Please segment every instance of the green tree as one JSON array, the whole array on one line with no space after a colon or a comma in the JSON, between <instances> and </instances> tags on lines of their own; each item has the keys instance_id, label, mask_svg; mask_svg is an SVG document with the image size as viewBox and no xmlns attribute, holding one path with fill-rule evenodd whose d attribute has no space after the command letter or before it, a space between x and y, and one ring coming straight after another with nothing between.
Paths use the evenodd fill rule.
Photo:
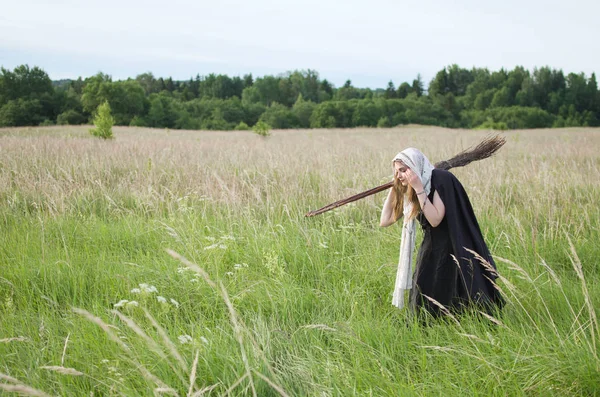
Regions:
<instances>
[{"instance_id":1,"label":"green tree","mask_svg":"<svg viewBox=\"0 0 600 397\"><path fill-rule=\"evenodd\" d=\"M360 95L359 91L354 87L352 85L351 80L347 80L344 85L344 86L336 90L333 99L336 101L345 101L353 99L359 99Z\"/></svg>"},{"instance_id":2,"label":"green tree","mask_svg":"<svg viewBox=\"0 0 600 397\"><path fill-rule=\"evenodd\" d=\"M75 110L70 109L58 115L57 120L57 124L62 125L75 125L84 124L86 121L86 117L80 113Z\"/></svg>"},{"instance_id":3,"label":"green tree","mask_svg":"<svg viewBox=\"0 0 600 397\"><path fill-rule=\"evenodd\" d=\"M271 128L267 123L263 121L259 121L252 128L253 132L260 136L265 137L266 137L270 136L270 132Z\"/></svg>"},{"instance_id":4,"label":"green tree","mask_svg":"<svg viewBox=\"0 0 600 397\"><path fill-rule=\"evenodd\" d=\"M411 85L406 82L404 82L398 87L397 98L403 99L407 97L412 91L412 89Z\"/></svg>"},{"instance_id":5,"label":"green tree","mask_svg":"<svg viewBox=\"0 0 600 397\"><path fill-rule=\"evenodd\" d=\"M151 94L160 92L161 88L159 81L157 80L151 72L147 72L136 76L135 81L137 81L144 91L147 96Z\"/></svg>"},{"instance_id":6,"label":"green tree","mask_svg":"<svg viewBox=\"0 0 600 397\"><path fill-rule=\"evenodd\" d=\"M423 82L420 74L418 74L416 79L413 80L412 85L412 92L416 94L419 97L423 95L424 93L424 84Z\"/></svg>"},{"instance_id":7,"label":"green tree","mask_svg":"<svg viewBox=\"0 0 600 397\"><path fill-rule=\"evenodd\" d=\"M302 94L300 94L293 107L292 106L292 111L297 119L300 128L310 128L310 119L314 110L317 105L310 100L305 101Z\"/></svg>"},{"instance_id":8,"label":"green tree","mask_svg":"<svg viewBox=\"0 0 600 397\"><path fill-rule=\"evenodd\" d=\"M150 107L146 119L148 126L162 128L175 128L178 116L177 112L174 105L174 99L165 94L161 93L162 94L153 94L150 99Z\"/></svg>"},{"instance_id":9,"label":"green tree","mask_svg":"<svg viewBox=\"0 0 600 397\"><path fill-rule=\"evenodd\" d=\"M101 104L108 101L115 119L115 123L119 125L128 125L134 116L142 116L145 112L147 99L144 90L138 81L132 80L112 82L110 76L99 74L86 80L86 84L83 90L82 99L83 108L86 112L91 113Z\"/></svg>"},{"instance_id":10,"label":"green tree","mask_svg":"<svg viewBox=\"0 0 600 397\"><path fill-rule=\"evenodd\" d=\"M352 119L352 126L355 127L362 126L373 127L377 126L379 121L383 116L379 108L375 104L372 100L368 100L359 100L356 105L353 112Z\"/></svg>"},{"instance_id":11,"label":"green tree","mask_svg":"<svg viewBox=\"0 0 600 397\"><path fill-rule=\"evenodd\" d=\"M298 127L299 123L297 118L291 109L281 104L275 102L271 104L271 106L267 107L266 111L261 115L260 120L264 122L273 128L278 129L285 129L294 128Z\"/></svg>"},{"instance_id":12,"label":"green tree","mask_svg":"<svg viewBox=\"0 0 600 397\"><path fill-rule=\"evenodd\" d=\"M2 121L3 125L37 125L45 119L55 120L56 116L60 111L60 104L56 95L51 81L46 72L35 65L32 69L27 65L21 65L16 67L11 71L4 68L0 68L0 108L8 106L3 112Z\"/></svg>"},{"instance_id":13,"label":"green tree","mask_svg":"<svg viewBox=\"0 0 600 397\"><path fill-rule=\"evenodd\" d=\"M384 98L387 99L393 99L397 97L397 94L393 81L390 80L384 94Z\"/></svg>"},{"instance_id":14,"label":"green tree","mask_svg":"<svg viewBox=\"0 0 600 397\"><path fill-rule=\"evenodd\" d=\"M38 99L30 100L20 98L15 100L10 100L0 108L0 126L7 127L15 126L38 125L47 119L43 115L43 109Z\"/></svg>"},{"instance_id":15,"label":"green tree","mask_svg":"<svg viewBox=\"0 0 600 397\"><path fill-rule=\"evenodd\" d=\"M330 100L333 98L334 93L334 89L332 84L326 79L325 79L320 83L319 87L319 91L318 100L315 102L319 103Z\"/></svg>"},{"instance_id":16,"label":"green tree","mask_svg":"<svg viewBox=\"0 0 600 397\"><path fill-rule=\"evenodd\" d=\"M312 114L310 120L310 124L311 128L335 128L337 125L337 119L339 116L339 111L334 102L328 101L327 102L323 102L317 105Z\"/></svg>"},{"instance_id":17,"label":"green tree","mask_svg":"<svg viewBox=\"0 0 600 397\"><path fill-rule=\"evenodd\" d=\"M108 101L106 101L98 107L97 112L94 118L94 124L96 128L89 129L90 134L97 137L105 139L109 139L113 138L112 128L114 124L114 120L111 114L111 109Z\"/></svg>"}]
</instances>

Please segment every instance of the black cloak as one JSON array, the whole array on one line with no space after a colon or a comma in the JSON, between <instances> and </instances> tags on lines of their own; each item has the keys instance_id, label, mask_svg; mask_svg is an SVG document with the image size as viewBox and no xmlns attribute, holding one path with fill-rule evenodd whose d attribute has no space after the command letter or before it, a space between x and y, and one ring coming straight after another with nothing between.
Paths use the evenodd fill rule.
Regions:
<instances>
[{"instance_id":1,"label":"black cloak","mask_svg":"<svg viewBox=\"0 0 600 397\"><path fill-rule=\"evenodd\" d=\"M414 309L424 308L433 315L439 315L441 310L438 306L422 295L433 299L453 312L459 312L470 306L488 312L503 305L503 300L495 284L497 277L496 266L484 240L469 199L461 183L452 173L439 169L433 169L429 199L433 203L433 195L437 191L445 206L445 215L441 223L436 227L432 227L422 213L417 218L423 229L424 235L418 254L410 301ZM490 264L484 264L472 253L467 250L472 250Z\"/></svg>"}]
</instances>

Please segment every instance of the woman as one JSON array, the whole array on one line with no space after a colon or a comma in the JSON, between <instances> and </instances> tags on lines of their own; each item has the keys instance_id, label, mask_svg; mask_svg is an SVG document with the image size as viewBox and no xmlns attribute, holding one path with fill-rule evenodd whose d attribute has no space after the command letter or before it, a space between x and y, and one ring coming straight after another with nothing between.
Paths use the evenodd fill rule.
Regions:
<instances>
[{"instance_id":1,"label":"woman","mask_svg":"<svg viewBox=\"0 0 600 397\"><path fill-rule=\"evenodd\" d=\"M496 268L482 235L467 194L458 179L450 172L434 168L427 158L418 149L408 148L394 157L394 185L385 202L381 216L381 227L387 227L396 222L400 217L404 217L398 274L392 303L400 309L404 304L404 290L413 288L410 295L410 306L418 311L421 307L434 315L439 315L443 307L454 312L459 312L469 306L489 311L495 307L501 307L503 300L494 282L497 277ZM412 281L410 270L415 240L415 219L422 225L424 237L418 253L414 279Z\"/></svg>"}]
</instances>

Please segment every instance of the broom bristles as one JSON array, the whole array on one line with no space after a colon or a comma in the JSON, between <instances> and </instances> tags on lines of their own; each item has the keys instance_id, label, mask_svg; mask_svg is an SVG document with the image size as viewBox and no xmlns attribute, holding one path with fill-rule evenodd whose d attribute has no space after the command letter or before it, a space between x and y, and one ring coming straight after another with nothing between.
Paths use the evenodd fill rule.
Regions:
<instances>
[{"instance_id":1,"label":"broom bristles","mask_svg":"<svg viewBox=\"0 0 600 397\"><path fill-rule=\"evenodd\" d=\"M450 159L435 163L434 167L439 169L448 170L452 168L461 167L467 165L472 162L488 158L495 154L506 142L505 138L498 135L486 138L474 148L465 150L454 156ZM305 214L305 218L315 216L347 204L388 189L394 185L392 181L344 199L337 201L319 209L311 211Z\"/></svg>"},{"instance_id":2,"label":"broom bristles","mask_svg":"<svg viewBox=\"0 0 600 397\"><path fill-rule=\"evenodd\" d=\"M456 155L449 160L441 161L435 164L434 167L446 170L467 165L472 162L488 158L497 152L506 142L505 138L498 135L495 136L487 137L483 141L473 148L465 150Z\"/></svg>"}]
</instances>

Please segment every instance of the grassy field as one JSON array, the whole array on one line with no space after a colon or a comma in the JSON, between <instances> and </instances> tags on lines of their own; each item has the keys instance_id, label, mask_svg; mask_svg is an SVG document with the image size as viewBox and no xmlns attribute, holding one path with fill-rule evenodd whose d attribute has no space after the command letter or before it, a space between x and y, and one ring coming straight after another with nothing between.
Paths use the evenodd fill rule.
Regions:
<instances>
[{"instance_id":1,"label":"grassy field","mask_svg":"<svg viewBox=\"0 0 600 397\"><path fill-rule=\"evenodd\" d=\"M600 303L600 129L506 131L507 144L496 157L453 171L465 185L502 278L499 284L508 302L498 319L467 315L422 325L407 312L391 306L401 227L379 228L379 212L386 194L377 195L313 218L304 218L305 212L390 180L392 157L405 146L419 147L434 163L480 141L487 132L410 126L405 128L377 129L276 131L266 139L249 132L210 132L114 128L116 139L106 142L90 137L85 127L0 129L0 393L78 396L120 395L395 396L571 396L600 394L600 336L596 308Z\"/></svg>"}]
</instances>

